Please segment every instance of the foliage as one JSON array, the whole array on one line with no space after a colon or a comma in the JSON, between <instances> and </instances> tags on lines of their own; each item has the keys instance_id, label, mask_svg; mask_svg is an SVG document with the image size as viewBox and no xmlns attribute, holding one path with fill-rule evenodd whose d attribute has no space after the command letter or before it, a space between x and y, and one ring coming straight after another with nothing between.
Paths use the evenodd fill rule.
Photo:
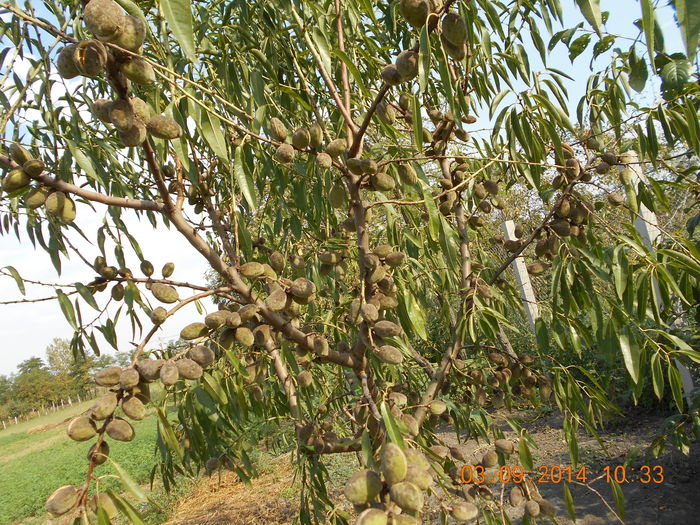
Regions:
<instances>
[{"instance_id":1,"label":"foliage","mask_svg":"<svg viewBox=\"0 0 700 525\"><path fill-rule=\"evenodd\" d=\"M695 30L698 13L692 2L674 2L688 54L667 53L651 0L641 0L637 39L618 38L598 1L576 1L582 16L573 27L565 27L561 1L373 1L191 2L180 0L135 4L127 0L82 3L66 0L23 9L0 2L8 17L3 38L15 50L4 67L2 130L11 149L0 161L10 171L3 180L2 228L44 249L57 270L74 251L84 214L107 208L89 254L78 253L95 279L56 288L56 301L75 332L70 346L76 355L101 352L96 333L117 350L116 324L129 322L140 341L126 370L106 369L96 380L115 391L117 402L150 400L148 382L160 377L167 394L150 399L158 414L159 473L168 489L177 474L225 466L247 481L253 470L244 435L251 424L295 427L295 461L301 481L301 523L346 523L354 517L328 497L323 454L356 452L378 488L389 499L373 512L356 493L358 524L395 515L395 504L418 516L423 493L385 464L384 451L400 464L405 450L418 447L432 458L433 491L461 484L455 474L465 460L452 450L438 455L440 423L448 423L464 435L497 441L481 462L492 469L516 452L522 465L532 463L528 433L511 421L519 443L507 442L488 414L504 405L545 402L552 395L562 413L573 464L578 463L577 429L593 433L617 407L583 355L606 361L635 401L651 386L655 396L676 405L664 437L684 451L699 423L696 408L684 402L677 362L687 365L700 360L684 320L698 305L700 254L689 209L679 212L689 231L665 231L657 247L646 244L634 225L641 211L674 214L668 197L697 195L700 134ZM206 284L174 279L172 265L156 275L131 223L139 216L157 228L174 227L212 268ZM548 286L532 349L513 349L506 334L521 333L509 313L522 307L508 265L522 253L534 274L545 273ZM148 353L151 337L184 305L214 296L220 310L182 329L183 343ZM590 46L594 57L608 56L601 70L592 61L585 94L569 116L567 87L576 79L546 62L554 50L565 46L573 63ZM525 202L531 211L518 240L499 238L489 217L519 218ZM502 515L487 486L467 490L489 524ZM129 423L109 413L96 440L130 438ZM99 472L94 455L85 483L75 491L70 511L79 513ZM447 492L438 510L464 516L476 510ZM529 512L549 512L533 485L525 485ZM652 89L651 77L661 82L654 104L643 105L635 93ZM8 267L1 271L24 291L22 272ZM24 56L31 66L24 78L9 73ZM118 500L119 511L136 522L137 512ZM143 277L127 267L137 257Z\"/></svg>"}]
</instances>

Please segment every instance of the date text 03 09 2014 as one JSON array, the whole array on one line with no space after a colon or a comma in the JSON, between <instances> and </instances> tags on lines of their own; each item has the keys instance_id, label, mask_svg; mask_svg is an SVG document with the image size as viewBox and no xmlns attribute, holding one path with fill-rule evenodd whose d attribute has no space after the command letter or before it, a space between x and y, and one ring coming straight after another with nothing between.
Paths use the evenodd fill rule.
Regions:
<instances>
[{"instance_id":1,"label":"date text 03 09 2014","mask_svg":"<svg viewBox=\"0 0 700 525\"><path fill-rule=\"evenodd\" d=\"M487 469L480 465L464 465L461 471L461 479L463 483L490 484L499 483L522 483L528 475L536 483L550 483L555 484L565 482L570 483L574 482L587 483L592 473L584 466L574 468L570 466L563 467L558 465L537 467L534 471L528 471L519 465L507 466L491 469ZM605 466L601 473L606 482L614 481L618 483L638 482L644 484L659 484L665 482L663 467L659 465L654 466L644 465L640 467Z\"/></svg>"}]
</instances>

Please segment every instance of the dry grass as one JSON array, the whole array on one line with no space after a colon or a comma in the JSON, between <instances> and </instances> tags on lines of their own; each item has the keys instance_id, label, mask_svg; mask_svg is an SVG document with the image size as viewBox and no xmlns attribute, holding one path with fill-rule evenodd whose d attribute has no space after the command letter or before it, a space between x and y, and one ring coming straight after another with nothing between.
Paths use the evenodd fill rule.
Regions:
<instances>
[{"instance_id":1,"label":"dry grass","mask_svg":"<svg viewBox=\"0 0 700 525\"><path fill-rule=\"evenodd\" d=\"M297 498L285 499L281 493L289 494L293 487L293 471L287 456L276 459L268 472L255 479L251 487L241 483L234 472L223 472L220 478L217 474L204 478L196 490L179 503L173 517L166 525L261 525L276 524L283 525L290 524L298 509Z\"/></svg>"}]
</instances>

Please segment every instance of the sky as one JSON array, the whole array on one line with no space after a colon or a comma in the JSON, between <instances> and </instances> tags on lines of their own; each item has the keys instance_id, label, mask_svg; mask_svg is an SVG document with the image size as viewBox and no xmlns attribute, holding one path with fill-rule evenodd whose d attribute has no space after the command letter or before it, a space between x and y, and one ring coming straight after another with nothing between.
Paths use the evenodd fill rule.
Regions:
<instances>
[{"instance_id":1,"label":"sky","mask_svg":"<svg viewBox=\"0 0 700 525\"><path fill-rule=\"evenodd\" d=\"M47 301L21 304L0 305L0 332L3 344L0 350L0 375L13 373L19 363L31 357L43 357L47 345L56 337L71 339L73 330L66 321L56 301ZM202 256L189 246L176 230L161 228L154 230L146 219L139 220L134 213L125 211L123 219L130 231L138 240L146 256L154 265L157 273L165 262L175 262L176 268L173 279L204 285L207 266ZM24 278L45 282L60 283L89 282L94 276L76 256L64 261L62 274L58 276L46 253L42 249L35 250L27 240L21 242L12 234L0 236L0 267L14 266ZM573 67L564 46L560 46L551 56L548 65L569 73L577 80L569 86L570 112L572 117L579 98L584 94L591 54L590 49L575 61ZM609 30L623 36L636 36L638 31L632 22L641 16L641 5L635 0L601 0L601 10L611 12ZM193 303L184 308L168 321L153 340L151 346L164 345L178 335L179 327L200 317ZM22 296L12 278L0 276L0 301L41 298L54 295L52 288L27 284L26 295ZM668 52L683 51L680 33L673 18L673 12L662 0L658 9L658 18L664 34ZM94 233L101 223L106 208L98 204L95 212L84 206L78 207L78 220L85 231ZM129 321L124 318L117 329L120 351L128 351L133 348ZM580 16L573 0L561 0L565 10L565 27L570 27ZM97 247L84 241L78 246L86 258L91 261L98 253ZM135 255L127 249L127 264L140 277L139 262ZM653 103L656 81L639 98L642 103ZM538 55L534 50L529 55L533 70L540 66ZM593 67L603 68L610 55L602 55ZM102 352L112 352L111 347L98 336ZM84 316L96 314L88 305L81 308ZM209 312L216 307L207 299L202 304ZM149 330L150 322L144 317L144 326ZM641 44L638 53L644 50Z\"/></svg>"}]
</instances>

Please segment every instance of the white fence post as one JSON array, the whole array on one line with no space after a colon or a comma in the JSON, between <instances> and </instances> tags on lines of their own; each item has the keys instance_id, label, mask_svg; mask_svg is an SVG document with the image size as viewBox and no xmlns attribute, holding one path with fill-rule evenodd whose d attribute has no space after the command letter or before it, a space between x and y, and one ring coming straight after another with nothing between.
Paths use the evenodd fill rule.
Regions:
<instances>
[{"instance_id":1,"label":"white fence post","mask_svg":"<svg viewBox=\"0 0 700 525\"><path fill-rule=\"evenodd\" d=\"M656 214L647 208L641 201L639 204L639 211L635 220L635 227L640 234L645 245L652 251L656 242L661 237L661 231L658 226L658 220ZM631 181L635 189L640 181L646 182L646 178L641 167L637 153L634 151L628 151L621 156L622 163L627 165L634 174L632 181ZM690 393L694 387L692 377L689 370L677 360L674 360L681 377L684 392L687 399L690 397ZM661 297L658 291L658 282L654 278L653 285L657 291L657 297Z\"/></svg>"},{"instance_id":2,"label":"white fence post","mask_svg":"<svg viewBox=\"0 0 700 525\"><path fill-rule=\"evenodd\" d=\"M521 298L533 332L535 331L535 321L540 317L539 309L526 265L523 257L519 256L512 262L512 266L520 292ZM506 240L518 240L515 234L515 226L514 222L510 220L505 220L502 226L502 229Z\"/></svg>"}]
</instances>

